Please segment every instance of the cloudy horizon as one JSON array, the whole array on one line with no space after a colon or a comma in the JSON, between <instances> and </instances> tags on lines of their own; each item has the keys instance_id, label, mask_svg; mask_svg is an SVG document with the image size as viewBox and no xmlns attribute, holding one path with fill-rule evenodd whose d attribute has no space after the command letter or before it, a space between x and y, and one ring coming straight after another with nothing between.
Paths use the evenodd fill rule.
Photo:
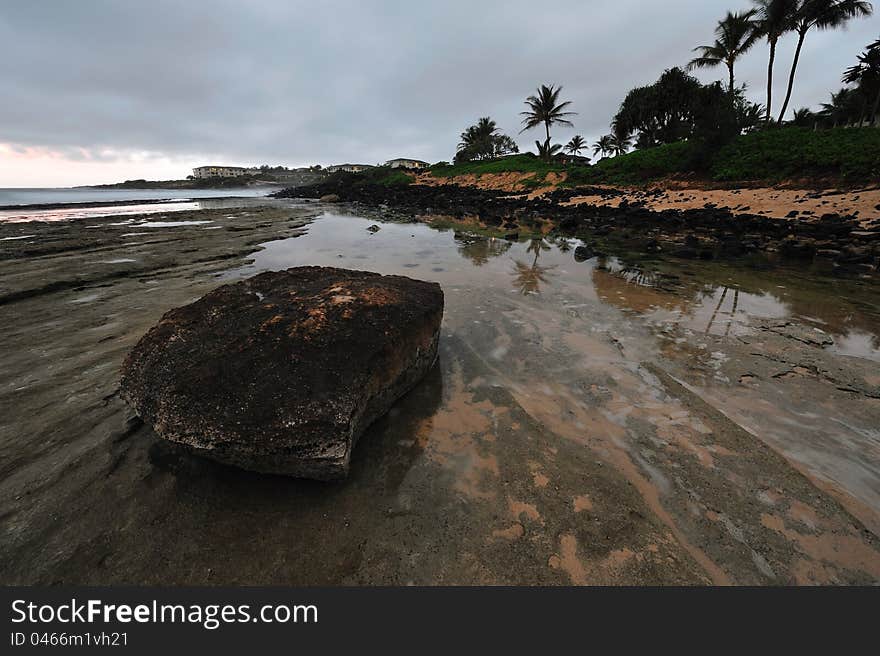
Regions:
<instances>
[{"instance_id":1,"label":"cloudy horizon","mask_svg":"<svg viewBox=\"0 0 880 656\"><path fill-rule=\"evenodd\" d=\"M647 5L636 1L560 2L544 12L525 2L438 3L434 6L399 2L305 4L273 0L136 4L91 0L80 2L6 2L0 12L0 61L7 101L0 106L0 187L99 184L135 178L162 179L182 178L200 164L297 166L346 162L377 163L400 155L430 161L451 160L461 131L481 116L489 116L526 151L532 149L538 132L519 133L523 99L542 83L562 84L564 98L573 102L575 128L554 130L554 141L563 142L577 132L591 143L607 131L610 120L628 89L653 82L667 68L688 63L694 46L712 42L714 26L726 11L748 8L748 1L679 1ZM849 29L808 33L789 112L804 105L815 109L841 86L840 76L867 44L880 36L880 20L875 16L850 22ZM737 81L749 84L748 97L763 104L767 56L766 42L761 41L737 65ZM774 114L780 109L796 37L788 34L780 43L775 71ZM703 83L726 77L724 68L694 73Z\"/></svg>"}]
</instances>

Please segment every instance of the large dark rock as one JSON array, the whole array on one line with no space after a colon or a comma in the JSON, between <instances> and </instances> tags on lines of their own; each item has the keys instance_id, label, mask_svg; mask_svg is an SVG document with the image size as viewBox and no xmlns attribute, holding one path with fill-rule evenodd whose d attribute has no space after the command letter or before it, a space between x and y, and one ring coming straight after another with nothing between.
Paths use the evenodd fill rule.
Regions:
<instances>
[{"instance_id":1,"label":"large dark rock","mask_svg":"<svg viewBox=\"0 0 880 656\"><path fill-rule=\"evenodd\" d=\"M263 274L219 288L193 303L170 311L135 346L122 367L121 396L165 439L184 445L199 454L250 470L327 480L346 476L352 450L360 434L424 376L436 358L444 298L440 285L404 277L323 267L304 267Z\"/></svg>"}]
</instances>

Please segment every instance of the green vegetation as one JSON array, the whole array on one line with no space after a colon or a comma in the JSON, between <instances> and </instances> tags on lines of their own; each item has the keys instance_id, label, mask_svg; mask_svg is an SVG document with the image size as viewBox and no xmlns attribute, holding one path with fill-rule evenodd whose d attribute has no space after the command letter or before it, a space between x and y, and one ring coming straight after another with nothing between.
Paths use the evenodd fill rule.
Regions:
<instances>
[{"instance_id":1,"label":"green vegetation","mask_svg":"<svg viewBox=\"0 0 880 656\"><path fill-rule=\"evenodd\" d=\"M841 128L815 131L795 125L743 134L713 153L708 160L701 159L701 144L693 140L675 142L638 150L616 157L606 158L592 166L567 166L557 163L547 163L530 153L487 161L450 165L436 165L429 170L437 177L449 177L467 174L532 173L522 184L527 189L539 187L549 172L568 174L564 186L573 186L594 184L637 185L673 176L691 175L700 170L702 177L716 181L759 181L771 183L796 178L837 178L845 182L865 182L880 178L880 130L872 128Z\"/></svg>"},{"instance_id":2,"label":"green vegetation","mask_svg":"<svg viewBox=\"0 0 880 656\"><path fill-rule=\"evenodd\" d=\"M478 120L477 124L468 127L460 136L460 142L455 157L455 162L462 162L492 159L518 152L518 145L508 136L500 133L494 120L489 117L483 117Z\"/></svg>"},{"instance_id":3,"label":"green vegetation","mask_svg":"<svg viewBox=\"0 0 880 656\"><path fill-rule=\"evenodd\" d=\"M782 128L759 131L740 136L714 153L706 163L705 177L715 181L752 181L777 182L794 178L837 178L846 182L866 182L880 178L880 130L872 128L840 128L820 131L792 126ZM695 173L699 145L691 141L682 141L639 150L619 157L604 159L592 167L573 170L565 181L567 185L598 183L619 184L638 184L670 176Z\"/></svg>"},{"instance_id":4,"label":"green vegetation","mask_svg":"<svg viewBox=\"0 0 880 656\"><path fill-rule=\"evenodd\" d=\"M566 186L601 183L619 185L637 184L686 172L690 169L694 154L694 146L692 142L680 141L651 148L645 148L611 158L605 158L592 167L580 167L569 172L566 182Z\"/></svg>"},{"instance_id":5,"label":"green vegetation","mask_svg":"<svg viewBox=\"0 0 880 656\"><path fill-rule=\"evenodd\" d=\"M442 163L436 164L429 169L434 176L441 177L450 177L469 174L477 175L514 172L538 174L542 179L548 172L561 172L567 169L562 163L547 162L531 153L524 153L491 160L466 162L453 165Z\"/></svg>"},{"instance_id":6,"label":"green vegetation","mask_svg":"<svg viewBox=\"0 0 880 656\"><path fill-rule=\"evenodd\" d=\"M411 177L399 169L393 169L383 170L387 167L380 167L381 172L378 170L374 173L375 177L370 181L374 184L390 187L390 186L407 185L411 182Z\"/></svg>"},{"instance_id":7,"label":"green vegetation","mask_svg":"<svg viewBox=\"0 0 880 656\"><path fill-rule=\"evenodd\" d=\"M369 169L359 174L347 174L358 176L357 184L369 184L389 187L394 186L408 185L412 181L411 177L402 170L398 168L393 168L385 166L381 166Z\"/></svg>"},{"instance_id":8,"label":"green vegetation","mask_svg":"<svg viewBox=\"0 0 880 656\"><path fill-rule=\"evenodd\" d=\"M327 193L336 193L336 190L348 190L366 186L381 186L388 187L409 185L413 179L400 169L383 166L377 166L361 172L338 171L329 175L320 183L320 187Z\"/></svg>"},{"instance_id":9,"label":"green vegetation","mask_svg":"<svg viewBox=\"0 0 880 656\"><path fill-rule=\"evenodd\" d=\"M838 177L846 181L868 181L880 178L880 130L873 128L840 128L816 131L797 127L786 127L745 135L723 147L714 157L710 167L711 177L716 180L778 180L808 177Z\"/></svg>"}]
</instances>

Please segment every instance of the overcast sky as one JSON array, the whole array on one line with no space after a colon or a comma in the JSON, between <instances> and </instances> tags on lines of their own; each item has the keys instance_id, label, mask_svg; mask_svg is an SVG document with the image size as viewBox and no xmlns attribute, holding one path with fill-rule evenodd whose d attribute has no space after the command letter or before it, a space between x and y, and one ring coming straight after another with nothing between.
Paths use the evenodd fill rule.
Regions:
<instances>
[{"instance_id":1,"label":"overcast sky","mask_svg":"<svg viewBox=\"0 0 880 656\"><path fill-rule=\"evenodd\" d=\"M459 133L479 117L489 115L525 149L532 148L538 132L517 135L523 99L540 83L563 84L563 96L573 102L575 128L554 131L554 141L564 141L577 132L591 142L607 131L610 119L628 89L654 81L665 68L688 62L693 46L712 42L714 25L727 9L747 8L748 0L601 0L541 3L512 0L308 2L286 0L196 1L1 0L0 5L0 186L57 186L118 181L129 178L167 179L184 177L198 164L258 165L264 163L292 166L347 162L374 163L402 155L432 161L452 160ZM791 107L816 106L841 85L839 76L865 46L880 35L880 18L853 20L848 29L808 34ZM738 64L737 80L749 83L751 98L764 101L767 44L762 41ZM779 48L776 95L781 102L795 39L788 35ZM704 82L725 77L723 69L698 72Z\"/></svg>"}]
</instances>

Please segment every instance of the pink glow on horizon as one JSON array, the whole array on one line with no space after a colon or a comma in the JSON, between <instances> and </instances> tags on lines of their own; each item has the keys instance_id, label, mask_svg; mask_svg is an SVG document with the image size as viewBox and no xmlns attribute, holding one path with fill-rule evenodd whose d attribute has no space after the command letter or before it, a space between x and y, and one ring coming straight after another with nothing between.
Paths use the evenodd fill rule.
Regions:
<instances>
[{"instance_id":1,"label":"pink glow on horizon","mask_svg":"<svg viewBox=\"0 0 880 656\"><path fill-rule=\"evenodd\" d=\"M123 152L110 150L92 151L78 147L68 149L64 151L47 148L0 143L0 187L63 187L120 182L129 179L167 180L184 178L191 173L191 169L196 158L183 160L166 157L156 153Z\"/></svg>"}]
</instances>

